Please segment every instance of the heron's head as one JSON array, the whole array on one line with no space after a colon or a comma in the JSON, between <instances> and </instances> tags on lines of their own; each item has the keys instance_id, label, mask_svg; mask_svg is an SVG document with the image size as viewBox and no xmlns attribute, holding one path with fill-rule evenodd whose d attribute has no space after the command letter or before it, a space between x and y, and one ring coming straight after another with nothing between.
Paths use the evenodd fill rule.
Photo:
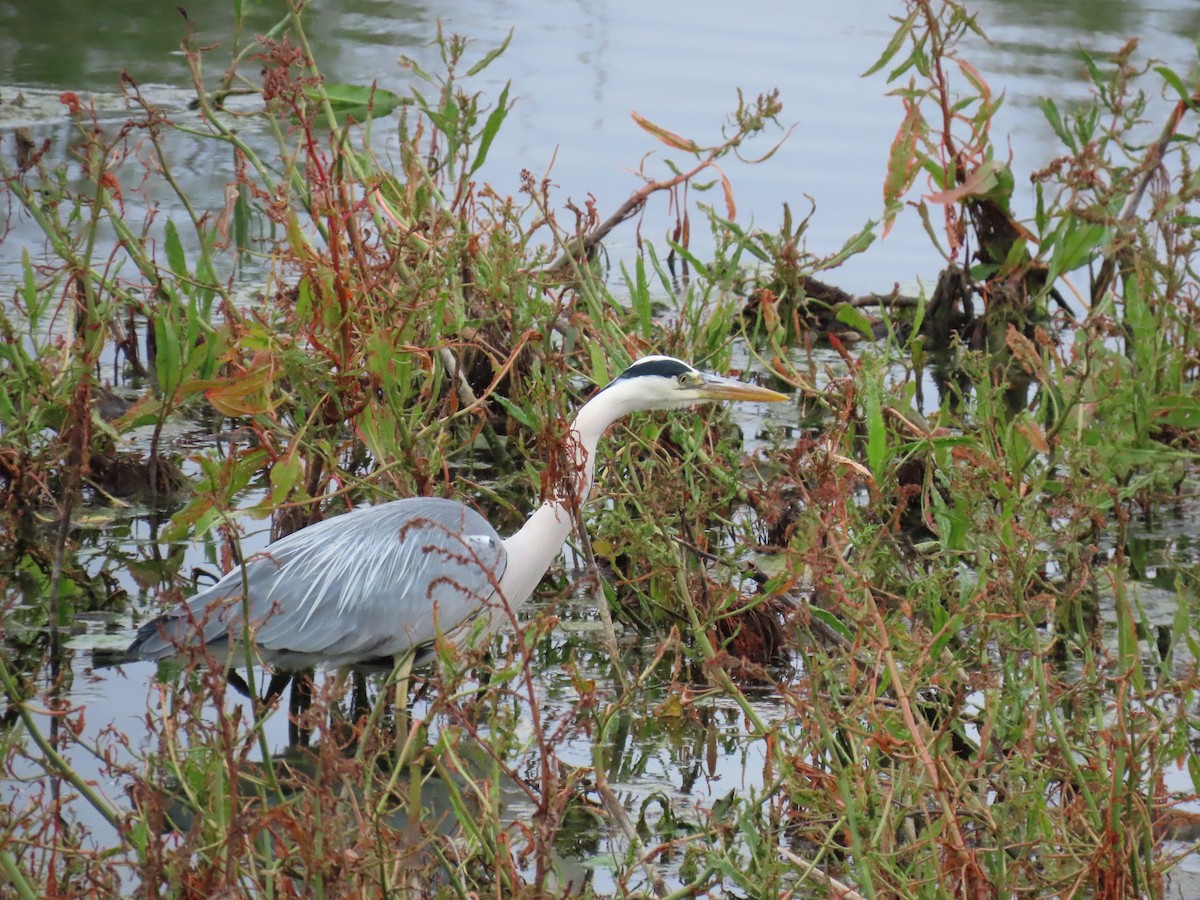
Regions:
<instances>
[{"instance_id":1,"label":"heron's head","mask_svg":"<svg viewBox=\"0 0 1200 900\"><path fill-rule=\"evenodd\" d=\"M625 411L644 409L673 409L689 407L699 403L711 401L741 401L774 402L788 400L787 395L759 386L703 372L680 360L671 357L655 355L642 358L636 361L597 395L597 399L605 396Z\"/></svg>"}]
</instances>

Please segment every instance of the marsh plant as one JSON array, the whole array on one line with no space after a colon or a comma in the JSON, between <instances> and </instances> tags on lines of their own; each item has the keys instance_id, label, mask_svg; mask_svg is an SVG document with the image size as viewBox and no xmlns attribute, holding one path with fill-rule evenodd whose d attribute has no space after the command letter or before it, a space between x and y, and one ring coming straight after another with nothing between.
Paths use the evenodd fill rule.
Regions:
<instances>
[{"instance_id":1,"label":"marsh plant","mask_svg":"<svg viewBox=\"0 0 1200 900\"><path fill-rule=\"evenodd\" d=\"M1164 565L1176 610L1168 626L1146 617L1129 525L1168 506L1194 508L1198 426L1194 86L1129 45L1111 57L1085 57L1092 98L1068 110L1042 105L1062 152L1040 172L1015 174L991 125L1001 99L964 54L979 28L961 3L906 2L869 77L885 79L898 107L880 214L828 259L810 256L790 209L780 234L744 230L723 161L758 154L768 166L783 106L774 93L740 101L718 139L708 144L639 118L648 140L674 156L612 213L553 196L549 179L525 172L519 194L502 196L480 174L514 100L472 87L498 53L439 33L439 70L409 62L411 94L324 81L296 7L265 35L220 50L184 37L200 124L180 125L125 76L126 123L102 123L84 99L62 96L76 135L68 157L26 140L0 164L8 204L38 223L45 247L19 249L22 275L0 317L0 482L5 643L0 753L34 788L0 797L0 870L15 895L539 896L596 893L565 861L587 860L617 892L662 896L1156 895L1186 854L1187 803L1200 789L1194 720L1197 644L1195 557ZM799 398L793 419L747 438L724 417L639 416L607 444L597 477L608 499L587 513L592 539L580 536L529 616L487 645L438 647L399 750L380 675L337 697L319 675L310 704L291 705L294 744L281 754L263 729L271 708L228 701L234 687L201 656L160 669L138 741L112 728L82 740L85 712L67 701L83 660L62 650L64 631L99 610L131 625L195 589L180 547L200 543L215 570L234 566L256 520L279 536L360 503L411 495L453 496L478 506L506 533L551 483L565 415L631 358L654 349L724 369L735 355ZM843 297L818 283L905 217L921 221L946 263L929 296ZM184 127L229 155L225 206L200 210L180 187L162 135ZM678 759L685 795L729 756L760 769L751 784L703 803L621 789L644 775L655 752ZM152 511L153 532L140 552L100 555L79 537L85 513L131 502ZM667 240L609 269L601 241L622 220L668 215ZM1175 110L1146 137L1149 100L1166 94ZM181 214L166 221L149 188L173 191ZM692 252L695 223L716 237L711 259ZM374 138L385 128L397 152L381 159ZM557 627L572 616L601 639Z\"/></svg>"}]
</instances>

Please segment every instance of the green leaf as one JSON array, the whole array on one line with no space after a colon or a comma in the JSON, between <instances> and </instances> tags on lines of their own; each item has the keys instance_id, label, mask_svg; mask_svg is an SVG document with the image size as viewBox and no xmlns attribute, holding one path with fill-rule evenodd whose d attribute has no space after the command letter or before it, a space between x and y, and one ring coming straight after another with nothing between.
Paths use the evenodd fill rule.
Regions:
<instances>
[{"instance_id":1,"label":"green leaf","mask_svg":"<svg viewBox=\"0 0 1200 900\"><path fill-rule=\"evenodd\" d=\"M323 86L323 92L315 88L306 88L306 96L313 102L319 104L323 99L327 101L337 123L342 125L348 117L360 122L373 118L380 118L388 115L404 102L403 98L393 92L379 88L373 84L369 86L346 84L328 84ZM317 117L317 122L326 127L332 124L324 113Z\"/></svg>"},{"instance_id":2,"label":"green leaf","mask_svg":"<svg viewBox=\"0 0 1200 900\"><path fill-rule=\"evenodd\" d=\"M206 379L212 377L217 353L217 342L210 339L197 341L188 345L186 362L182 365L181 378L197 378Z\"/></svg>"},{"instance_id":3,"label":"green leaf","mask_svg":"<svg viewBox=\"0 0 1200 900\"><path fill-rule=\"evenodd\" d=\"M269 478L272 488L270 496L270 505L277 506L286 500L297 480L303 472L303 464L298 454L294 452L289 452L271 467Z\"/></svg>"},{"instance_id":4,"label":"green leaf","mask_svg":"<svg viewBox=\"0 0 1200 900\"><path fill-rule=\"evenodd\" d=\"M311 319L313 313L314 301L312 282L308 275L303 275L297 284L295 308L295 316L300 323L308 323Z\"/></svg>"},{"instance_id":5,"label":"green leaf","mask_svg":"<svg viewBox=\"0 0 1200 900\"><path fill-rule=\"evenodd\" d=\"M215 508L211 497L198 495L172 518L159 536L160 542L169 543L202 536L219 518L219 511Z\"/></svg>"},{"instance_id":6,"label":"green leaf","mask_svg":"<svg viewBox=\"0 0 1200 900\"><path fill-rule=\"evenodd\" d=\"M938 624L939 634L930 646L928 653L932 660L937 661L950 640L959 638L965 623L964 613L958 612L947 622Z\"/></svg>"},{"instance_id":7,"label":"green leaf","mask_svg":"<svg viewBox=\"0 0 1200 900\"><path fill-rule=\"evenodd\" d=\"M743 228L736 223L712 213L711 218L714 223L726 228L739 239L738 244L739 249L745 249L762 262L774 265L775 260L761 248L748 236Z\"/></svg>"},{"instance_id":8,"label":"green leaf","mask_svg":"<svg viewBox=\"0 0 1200 900\"><path fill-rule=\"evenodd\" d=\"M434 82L432 76L420 66L415 59L407 56L401 56L399 62L401 66L410 70L422 80L428 82ZM418 93L418 100L420 98Z\"/></svg>"},{"instance_id":9,"label":"green leaf","mask_svg":"<svg viewBox=\"0 0 1200 900\"><path fill-rule=\"evenodd\" d=\"M862 253L871 246L875 239L874 229L879 223L874 220L869 220L860 231L848 239L835 254L821 261L818 270L824 270L839 266L852 256Z\"/></svg>"},{"instance_id":10,"label":"green leaf","mask_svg":"<svg viewBox=\"0 0 1200 900\"><path fill-rule=\"evenodd\" d=\"M154 319L156 348L155 365L160 386L164 394L171 395L180 382L180 371L181 353L174 322L172 322L167 310L160 308Z\"/></svg>"},{"instance_id":11,"label":"green leaf","mask_svg":"<svg viewBox=\"0 0 1200 900\"><path fill-rule=\"evenodd\" d=\"M869 316L848 303L839 303L836 308L836 320L854 329L869 339L874 339L873 323Z\"/></svg>"},{"instance_id":12,"label":"green leaf","mask_svg":"<svg viewBox=\"0 0 1200 900\"><path fill-rule=\"evenodd\" d=\"M29 334L39 334L39 324L41 305L39 301L36 278L32 265L28 248L22 248L22 263L23 281L22 292L26 313L29 323Z\"/></svg>"},{"instance_id":13,"label":"green leaf","mask_svg":"<svg viewBox=\"0 0 1200 900\"><path fill-rule=\"evenodd\" d=\"M907 345L912 353L918 358L918 364L924 349L925 340L921 330L927 307L927 300L923 285L920 285L916 299L916 307L913 313L910 335Z\"/></svg>"},{"instance_id":14,"label":"green leaf","mask_svg":"<svg viewBox=\"0 0 1200 900\"><path fill-rule=\"evenodd\" d=\"M1073 219L1065 222L1063 227L1056 236L1058 239L1056 251L1052 256L1048 265L1047 283L1052 283L1059 277L1085 264L1095 254L1097 247L1107 238L1108 230L1104 225L1097 223L1083 223Z\"/></svg>"},{"instance_id":15,"label":"green leaf","mask_svg":"<svg viewBox=\"0 0 1200 900\"><path fill-rule=\"evenodd\" d=\"M370 106L377 116L386 115L402 102L402 98L393 92L379 88L373 84L369 86L337 83L324 85L324 97L336 111ZM320 94L314 90L309 90L310 99L320 99Z\"/></svg>"},{"instance_id":16,"label":"green leaf","mask_svg":"<svg viewBox=\"0 0 1200 900\"><path fill-rule=\"evenodd\" d=\"M1079 50L1079 55L1081 59L1088 71L1090 80L1098 86L1102 86L1108 82L1110 78L1100 71L1090 54L1083 50Z\"/></svg>"},{"instance_id":17,"label":"green leaf","mask_svg":"<svg viewBox=\"0 0 1200 900\"><path fill-rule=\"evenodd\" d=\"M1154 67L1154 71L1158 73L1171 87L1175 89L1182 101L1191 105L1191 93L1177 74L1166 65Z\"/></svg>"},{"instance_id":18,"label":"green leaf","mask_svg":"<svg viewBox=\"0 0 1200 900\"><path fill-rule=\"evenodd\" d=\"M523 426L532 431L537 430L537 426L533 419L524 409L497 393L491 396L498 403Z\"/></svg>"},{"instance_id":19,"label":"green leaf","mask_svg":"<svg viewBox=\"0 0 1200 900\"><path fill-rule=\"evenodd\" d=\"M69 649L77 651L124 651L130 641L127 633L87 632L77 634L69 639L64 646Z\"/></svg>"},{"instance_id":20,"label":"green leaf","mask_svg":"<svg viewBox=\"0 0 1200 900\"><path fill-rule=\"evenodd\" d=\"M1070 151L1075 152L1075 139L1064 124L1055 102L1044 96L1038 103L1038 108L1042 110L1042 114L1050 124L1058 138Z\"/></svg>"},{"instance_id":21,"label":"green leaf","mask_svg":"<svg viewBox=\"0 0 1200 900\"><path fill-rule=\"evenodd\" d=\"M863 404L867 430L867 454L868 466L877 484L881 483L883 475L883 465L887 450L886 429L882 408L882 385L880 377L870 377L864 384Z\"/></svg>"},{"instance_id":22,"label":"green leaf","mask_svg":"<svg viewBox=\"0 0 1200 900\"><path fill-rule=\"evenodd\" d=\"M652 242L646 242L644 246L653 268L658 277L664 296L674 296L676 287L673 283L671 274L660 260ZM647 289L647 301L649 304L652 299L648 286ZM646 330L646 337L652 336L652 330Z\"/></svg>"},{"instance_id":23,"label":"green leaf","mask_svg":"<svg viewBox=\"0 0 1200 900\"><path fill-rule=\"evenodd\" d=\"M312 248L300 224L298 216L294 211L288 215L285 225L286 234L290 250L302 259L309 259L312 255Z\"/></svg>"},{"instance_id":24,"label":"green leaf","mask_svg":"<svg viewBox=\"0 0 1200 900\"><path fill-rule=\"evenodd\" d=\"M471 77L482 71L507 49L512 39L515 30L512 27L501 44L486 54L483 58L468 69L467 76Z\"/></svg>"},{"instance_id":25,"label":"green leaf","mask_svg":"<svg viewBox=\"0 0 1200 900\"><path fill-rule=\"evenodd\" d=\"M509 81L503 89L498 99L496 108L491 111L482 130L479 145L475 159L469 171L471 175L483 165L487 157L488 152L497 133L508 112L508 97L511 81Z\"/></svg>"},{"instance_id":26,"label":"green leaf","mask_svg":"<svg viewBox=\"0 0 1200 900\"><path fill-rule=\"evenodd\" d=\"M1038 182L1035 186L1035 222L1038 234L1044 234L1048 223L1045 206L1044 188L1042 184Z\"/></svg>"},{"instance_id":27,"label":"green leaf","mask_svg":"<svg viewBox=\"0 0 1200 900\"><path fill-rule=\"evenodd\" d=\"M177 278L184 279L188 277L186 258L178 232L173 221L168 219L166 223L165 234L166 251L169 265L173 273Z\"/></svg>"},{"instance_id":28,"label":"green leaf","mask_svg":"<svg viewBox=\"0 0 1200 900\"><path fill-rule=\"evenodd\" d=\"M1192 431L1200 429L1200 403L1196 398L1176 395L1169 395L1158 399L1155 403L1154 414L1156 421L1165 423L1175 428Z\"/></svg>"},{"instance_id":29,"label":"green leaf","mask_svg":"<svg viewBox=\"0 0 1200 900\"><path fill-rule=\"evenodd\" d=\"M690 265L694 273L701 279L705 281L712 281L713 277L708 267L688 249L679 244L674 241L668 240L668 245Z\"/></svg>"},{"instance_id":30,"label":"green leaf","mask_svg":"<svg viewBox=\"0 0 1200 900\"><path fill-rule=\"evenodd\" d=\"M1194 753L1187 753L1187 768L1196 792L1200 794L1200 758Z\"/></svg>"},{"instance_id":31,"label":"green leaf","mask_svg":"<svg viewBox=\"0 0 1200 900\"><path fill-rule=\"evenodd\" d=\"M591 366L592 377L601 385L608 384L612 379L608 356L605 349L599 341L589 341L587 344Z\"/></svg>"},{"instance_id":32,"label":"green leaf","mask_svg":"<svg viewBox=\"0 0 1200 900\"><path fill-rule=\"evenodd\" d=\"M808 610L811 617L819 621L831 630L842 637L849 642L853 643L854 637L850 629L839 619L832 613L819 607L813 606L810 603Z\"/></svg>"},{"instance_id":33,"label":"green leaf","mask_svg":"<svg viewBox=\"0 0 1200 900\"><path fill-rule=\"evenodd\" d=\"M650 336L653 326L650 296L644 258L640 253L635 259L635 275L636 279L632 296L633 307L638 316L643 336Z\"/></svg>"},{"instance_id":34,"label":"green leaf","mask_svg":"<svg viewBox=\"0 0 1200 900\"><path fill-rule=\"evenodd\" d=\"M923 200L917 204L918 215L921 220L924 229L932 244L945 259L949 260L950 258L941 244L941 238L934 227L929 214L929 204Z\"/></svg>"},{"instance_id":35,"label":"green leaf","mask_svg":"<svg viewBox=\"0 0 1200 900\"><path fill-rule=\"evenodd\" d=\"M880 57L861 77L868 77L879 71L893 59L903 43L909 36L921 7L915 5L913 10L907 18L900 24Z\"/></svg>"}]
</instances>

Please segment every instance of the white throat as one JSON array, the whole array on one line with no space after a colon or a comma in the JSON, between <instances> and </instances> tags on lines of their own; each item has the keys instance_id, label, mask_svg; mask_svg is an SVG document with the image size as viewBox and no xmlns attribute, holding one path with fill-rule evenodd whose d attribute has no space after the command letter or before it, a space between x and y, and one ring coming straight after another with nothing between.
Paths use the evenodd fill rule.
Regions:
<instances>
[{"instance_id":1,"label":"white throat","mask_svg":"<svg viewBox=\"0 0 1200 900\"><path fill-rule=\"evenodd\" d=\"M514 611L526 601L559 553L573 526L572 505L586 503L592 487L597 447L602 435L612 423L632 411L646 406L645 400L623 383L614 382L582 407L571 425L564 468L577 473L573 483L564 484L532 514L521 529L503 541L508 558L507 567L499 586L503 596Z\"/></svg>"}]
</instances>

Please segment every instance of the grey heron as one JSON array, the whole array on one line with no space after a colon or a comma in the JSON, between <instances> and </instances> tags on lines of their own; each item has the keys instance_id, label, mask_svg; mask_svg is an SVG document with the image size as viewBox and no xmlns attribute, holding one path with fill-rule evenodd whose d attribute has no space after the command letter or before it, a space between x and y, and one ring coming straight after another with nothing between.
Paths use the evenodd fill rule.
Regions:
<instances>
[{"instance_id":1,"label":"grey heron","mask_svg":"<svg viewBox=\"0 0 1200 900\"><path fill-rule=\"evenodd\" d=\"M470 628L496 628L530 597L572 530L572 510L590 494L598 443L610 424L634 411L685 408L707 401L784 401L788 396L763 387L702 372L675 358L653 355L638 360L581 407L571 424L563 483L513 535L503 539L480 513L454 500L412 497L359 508L298 530L256 553L213 585L142 626L127 651L127 659L157 660L199 647L227 665L241 660L235 651L243 634L252 635L257 659L282 673L319 666L344 668L382 660L393 660L400 683L442 635L454 640Z\"/></svg>"}]
</instances>

